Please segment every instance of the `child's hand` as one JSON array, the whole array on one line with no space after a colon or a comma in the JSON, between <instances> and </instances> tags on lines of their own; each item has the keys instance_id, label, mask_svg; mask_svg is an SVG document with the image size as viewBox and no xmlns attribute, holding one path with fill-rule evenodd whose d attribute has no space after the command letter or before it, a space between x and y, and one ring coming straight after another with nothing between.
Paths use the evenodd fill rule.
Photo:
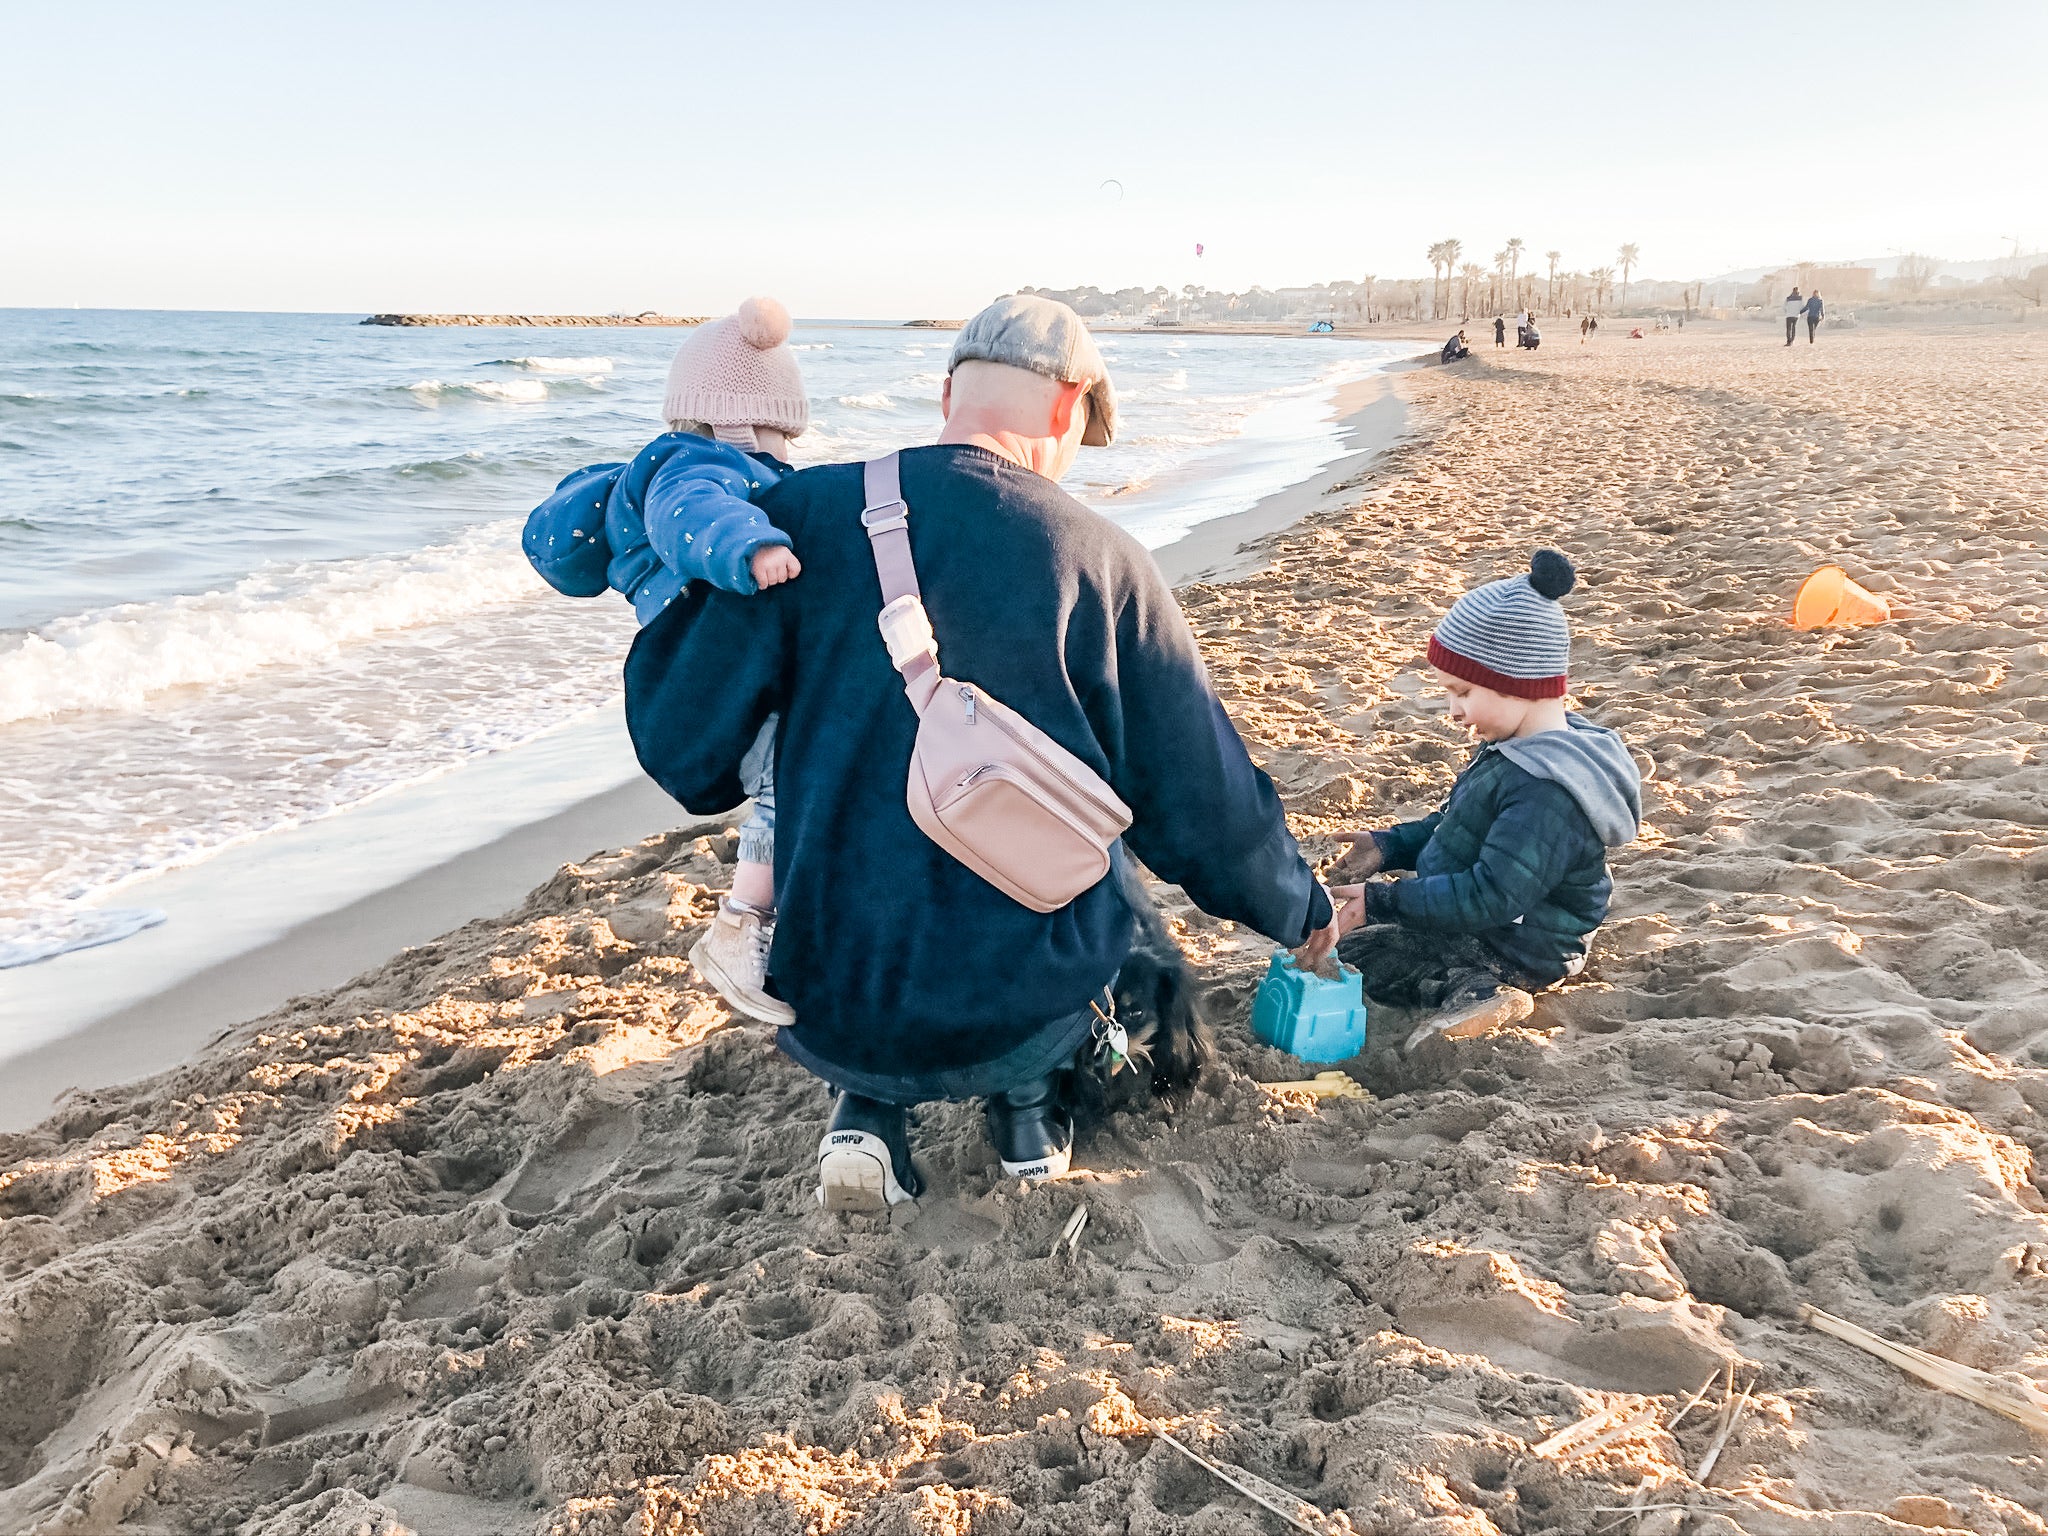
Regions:
<instances>
[{"instance_id":1,"label":"child's hand","mask_svg":"<svg viewBox=\"0 0 2048 1536\"><path fill-rule=\"evenodd\" d=\"M1382 866L1381 850L1370 832L1338 832L1335 837L1349 846L1331 865L1328 872L1334 878L1354 882L1362 881L1378 872Z\"/></svg>"},{"instance_id":2,"label":"child's hand","mask_svg":"<svg viewBox=\"0 0 2048 1536\"><path fill-rule=\"evenodd\" d=\"M1332 917L1325 927L1311 934L1307 941L1294 952L1296 964L1301 969L1327 975L1335 975L1332 959L1338 940L1356 928L1364 919L1366 907L1363 886L1347 885L1327 889L1332 905Z\"/></svg>"},{"instance_id":3,"label":"child's hand","mask_svg":"<svg viewBox=\"0 0 2048 1536\"><path fill-rule=\"evenodd\" d=\"M793 579L800 574L801 566L793 551L783 545L763 545L751 556L750 569L758 589L766 589Z\"/></svg>"}]
</instances>

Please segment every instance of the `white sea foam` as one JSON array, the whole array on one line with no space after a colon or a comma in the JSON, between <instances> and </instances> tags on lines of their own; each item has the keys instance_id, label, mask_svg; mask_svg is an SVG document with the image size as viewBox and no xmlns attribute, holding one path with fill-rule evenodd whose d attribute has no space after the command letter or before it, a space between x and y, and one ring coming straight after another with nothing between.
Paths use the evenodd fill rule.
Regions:
<instances>
[{"instance_id":1,"label":"white sea foam","mask_svg":"<svg viewBox=\"0 0 2048 1536\"><path fill-rule=\"evenodd\" d=\"M828 342L809 342L805 343L790 343L790 351L818 351L829 350L833 349L833 344Z\"/></svg>"},{"instance_id":2,"label":"white sea foam","mask_svg":"<svg viewBox=\"0 0 2048 1536\"><path fill-rule=\"evenodd\" d=\"M414 382L406 387L416 395L429 402L451 395L464 395L523 404L541 403L549 398L549 388L546 381L537 379L456 381L452 382L432 378Z\"/></svg>"},{"instance_id":3,"label":"white sea foam","mask_svg":"<svg viewBox=\"0 0 2048 1536\"><path fill-rule=\"evenodd\" d=\"M614 360L605 356L583 357L556 357L532 356L496 360L494 364L484 365L515 367L537 372L567 374L610 374L614 368Z\"/></svg>"},{"instance_id":4,"label":"white sea foam","mask_svg":"<svg viewBox=\"0 0 2048 1536\"><path fill-rule=\"evenodd\" d=\"M838 396L838 403L849 408L885 410L893 408L895 403L891 396L882 392L873 392L863 394Z\"/></svg>"},{"instance_id":5,"label":"white sea foam","mask_svg":"<svg viewBox=\"0 0 2048 1536\"><path fill-rule=\"evenodd\" d=\"M24 966L71 951L115 943L163 922L166 916L161 910L145 908L74 909L36 914L25 918L0 918L0 970Z\"/></svg>"},{"instance_id":6,"label":"white sea foam","mask_svg":"<svg viewBox=\"0 0 2048 1536\"><path fill-rule=\"evenodd\" d=\"M226 590L149 604L131 604L65 619L0 643L0 724L85 710L133 710L164 690L195 685L217 685L269 667L312 664L331 657L338 649L379 634L433 623L539 594L544 589L520 553L517 524L499 523L472 530L453 542L398 556L309 565L252 575Z\"/></svg>"}]
</instances>

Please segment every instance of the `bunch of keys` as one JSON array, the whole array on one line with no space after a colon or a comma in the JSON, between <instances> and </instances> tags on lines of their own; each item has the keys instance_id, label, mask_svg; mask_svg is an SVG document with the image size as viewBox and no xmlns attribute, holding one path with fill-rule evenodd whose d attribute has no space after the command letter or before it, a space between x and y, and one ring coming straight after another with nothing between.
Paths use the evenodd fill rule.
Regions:
<instances>
[{"instance_id":1,"label":"bunch of keys","mask_svg":"<svg viewBox=\"0 0 2048 1536\"><path fill-rule=\"evenodd\" d=\"M1127 1065L1129 1041L1127 1031L1115 1016L1113 997L1106 1011L1101 1003L1091 1000L1090 1005L1096 1019L1091 1031L1096 1041L1096 1052L1098 1059L1106 1058L1109 1064L1109 1076L1113 1077Z\"/></svg>"}]
</instances>

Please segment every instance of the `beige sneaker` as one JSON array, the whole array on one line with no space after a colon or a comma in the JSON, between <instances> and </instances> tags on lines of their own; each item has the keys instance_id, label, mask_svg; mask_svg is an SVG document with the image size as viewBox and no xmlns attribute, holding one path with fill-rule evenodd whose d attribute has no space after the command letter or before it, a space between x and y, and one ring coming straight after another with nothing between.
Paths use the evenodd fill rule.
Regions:
<instances>
[{"instance_id":1,"label":"beige sneaker","mask_svg":"<svg viewBox=\"0 0 2048 1536\"><path fill-rule=\"evenodd\" d=\"M700 974L737 1012L764 1023L785 1026L795 1023L793 1008L766 993L765 987L772 921L752 909L740 909L728 898L722 900L711 928L694 944L689 957Z\"/></svg>"},{"instance_id":2,"label":"beige sneaker","mask_svg":"<svg viewBox=\"0 0 2048 1536\"><path fill-rule=\"evenodd\" d=\"M1534 999L1527 991L1504 986L1496 991L1475 1001L1454 1006L1427 1019L1408 1036L1403 1046L1403 1052L1411 1052L1431 1038L1466 1039L1484 1035L1531 1017L1534 1010Z\"/></svg>"}]
</instances>

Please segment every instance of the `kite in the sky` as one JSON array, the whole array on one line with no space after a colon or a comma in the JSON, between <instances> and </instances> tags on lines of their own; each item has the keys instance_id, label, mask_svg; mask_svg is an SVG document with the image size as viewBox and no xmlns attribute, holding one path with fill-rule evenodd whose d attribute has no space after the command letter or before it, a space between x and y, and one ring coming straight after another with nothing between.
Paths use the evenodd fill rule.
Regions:
<instances>
[{"instance_id":1,"label":"kite in the sky","mask_svg":"<svg viewBox=\"0 0 2048 1536\"><path fill-rule=\"evenodd\" d=\"M1196 243L1194 249L1197 257L1203 256L1205 246L1201 243Z\"/></svg>"}]
</instances>

